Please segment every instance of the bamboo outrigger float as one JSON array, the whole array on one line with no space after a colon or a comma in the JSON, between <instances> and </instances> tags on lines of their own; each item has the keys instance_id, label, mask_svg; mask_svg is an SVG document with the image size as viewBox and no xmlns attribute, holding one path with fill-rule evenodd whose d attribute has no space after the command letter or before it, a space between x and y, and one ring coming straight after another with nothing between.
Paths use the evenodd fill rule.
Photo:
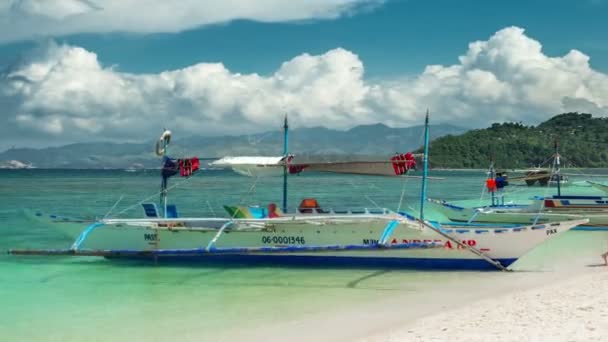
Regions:
<instances>
[{"instance_id":1,"label":"bamboo outrigger float","mask_svg":"<svg viewBox=\"0 0 608 342\"><path fill-rule=\"evenodd\" d=\"M425 123L425 147L424 151L420 218L386 209L366 209L358 212L318 211L303 213L277 212L275 207L259 211L259 216L251 218L180 218L174 205L168 204L168 178L178 173L184 176L191 176L199 166L196 159L173 160L166 155L171 133L164 132L157 146L157 153L163 157L161 196L162 216L154 203L143 203L146 217L139 219L106 218L90 222L83 231L84 221L37 213L38 218L67 233L75 239L71 248L62 250L10 250L11 255L24 255L103 256L109 258L140 258L157 260L236 261L243 263L267 262L285 264L377 266L393 266L432 269L495 269L504 270L524 254L545 241L587 221L579 220L546 224L517 226L505 225L441 224L425 220L424 211L428 162L429 129L427 112ZM391 169L394 176L403 176L416 164L400 157L387 162L380 162L373 167L386 175ZM289 169L288 158L284 158L282 166L285 178L284 193L286 193L286 175ZM344 169L356 168L355 164ZM283 208L287 208L285 196ZM284 126L287 137L287 122Z\"/></svg>"}]
</instances>

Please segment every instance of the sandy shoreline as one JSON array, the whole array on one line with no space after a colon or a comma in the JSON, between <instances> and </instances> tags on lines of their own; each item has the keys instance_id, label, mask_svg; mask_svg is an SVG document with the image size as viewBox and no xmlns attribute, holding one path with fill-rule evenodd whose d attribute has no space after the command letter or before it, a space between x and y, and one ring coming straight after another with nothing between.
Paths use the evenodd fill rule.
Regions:
<instances>
[{"instance_id":1,"label":"sandy shoreline","mask_svg":"<svg viewBox=\"0 0 608 342\"><path fill-rule=\"evenodd\" d=\"M330 341L334 342L351 341L379 342L386 341L608 341L608 281L608 267L585 267L600 262L599 256L605 249L606 234L577 232L532 251L513 266L514 272L412 272L396 270L385 270L362 272L358 280L349 282L340 292L350 293L351 301L338 303L332 300L302 307L301 314L262 320L259 325L245 329L219 330L212 340L223 341ZM182 335L183 340L197 340L195 335Z\"/></svg>"},{"instance_id":2,"label":"sandy shoreline","mask_svg":"<svg viewBox=\"0 0 608 342\"><path fill-rule=\"evenodd\" d=\"M596 267L587 272L562 281L521 291L500 294L496 297L484 299L461 308L450 310L413 320L403 327L369 336L360 340L365 342L392 341L602 341L608 340L608 270L604 267Z\"/></svg>"},{"instance_id":3,"label":"sandy shoreline","mask_svg":"<svg viewBox=\"0 0 608 342\"><path fill-rule=\"evenodd\" d=\"M369 342L392 341L581 341L607 340L608 329L599 318L608 318L608 290L608 273L608 269L601 267L579 267L569 267L551 271L521 271L510 273L497 272L483 273L453 273L455 278L450 280L441 274L425 274L431 279L436 278L444 281L429 283L427 288L421 291L418 285L414 291L408 291L409 283L387 283L386 297L371 303L354 303L350 306L329 307L288 320L269 321L253 330L239 330L218 336L220 341L362 341ZM579 330L589 328L583 335Z\"/></svg>"}]
</instances>

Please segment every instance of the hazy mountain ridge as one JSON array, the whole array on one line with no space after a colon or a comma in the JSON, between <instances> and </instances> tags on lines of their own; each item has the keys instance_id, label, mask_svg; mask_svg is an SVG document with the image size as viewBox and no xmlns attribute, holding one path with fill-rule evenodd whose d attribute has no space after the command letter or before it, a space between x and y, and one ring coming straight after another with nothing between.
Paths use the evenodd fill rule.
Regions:
<instances>
[{"instance_id":1,"label":"hazy mountain ridge","mask_svg":"<svg viewBox=\"0 0 608 342\"><path fill-rule=\"evenodd\" d=\"M289 132L289 151L300 156L387 156L397 152L406 152L420 147L422 143L423 126L417 126L402 128L394 128L381 124L357 126L345 131L336 130L320 127L294 129ZM0 153L0 167L8 167L18 162L40 168L126 168L138 163L146 167L158 167L159 159L154 153L154 139L147 142L135 143L76 143L63 146L37 149L31 148L13 148ZM229 155L281 155L283 148L283 132L274 131L250 135L213 137L201 136L182 137L174 136L169 151L171 156L197 156L201 158L218 158ZM432 125L431 130L431 138L464 133L466 129L450 125Z\"/></svg>"}]
</instances>

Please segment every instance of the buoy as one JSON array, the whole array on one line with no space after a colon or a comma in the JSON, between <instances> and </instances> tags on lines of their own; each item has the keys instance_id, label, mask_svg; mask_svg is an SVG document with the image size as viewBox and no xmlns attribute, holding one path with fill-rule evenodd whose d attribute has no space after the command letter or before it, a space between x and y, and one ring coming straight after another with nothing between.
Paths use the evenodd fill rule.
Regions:
<instances>
[{"instance_id":1,"label":"buoy","mask_svg":"<svg viewBox=\"0 0 608 342\"><path fill-rule=\"evenodd\" d=\"M170 142L171 138L171 131L167 130L164 130L159 139L156 143L156 146L155 151L158 156L164 156L164 155L166 151L166 146L168 146Z\"/></svg>"}]
</instances>

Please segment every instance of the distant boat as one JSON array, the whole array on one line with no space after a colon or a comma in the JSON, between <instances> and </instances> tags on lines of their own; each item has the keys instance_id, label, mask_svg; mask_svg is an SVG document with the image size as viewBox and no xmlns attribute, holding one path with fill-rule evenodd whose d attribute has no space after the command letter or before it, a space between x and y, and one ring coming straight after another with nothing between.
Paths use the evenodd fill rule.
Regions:
<instances>
[{"instance_id":1,"label":"distant boat","mask_svg":"<svg viewBox=\"0 0 608 342\"><path fill-rule=\"evenodd\" d=\"M588 219L587 223L581 225L573 230L608 230L608 197L593 195L563 195L561 191L563 173L560 175L560 157L557 143L555 144L554 173L545 174L543 169L536 169L528 170L528 181L543 179L544 185L550 184L551 179L555 179L557 194L550 196L533 196L531 204L517 204L513 203L505 204L503 195L497 196L497 194L503 186L497 186L499 172L495 172L492 164L486 184L487 190L491 195L491 203L485 206L473 207L462 207L442 200L429 200L439 211L451 220L456 222L479 223L490 223L537 224L571 220L576 220L582 217ZM608 186L598 183L588 181L592 186L603 191L608 191Z\"/></svg>"},{"instance_id":2,"label":"distant boat","mask_svg":"<svg viewBox=\"0 0 608 342\"><path fill-rule=\"evenodd\" d=\"M131 173L139 171L144 170L144 165L143 165L139 163L135 163L128 167L129 168L124 169L125 172L131 172Z\"/></svg>"},{"instance_id":3,"label":"distant boat","mask_svg":"<svg viewBox=\"0 0 608 342\"><path fill-rule=\"evenodd\" d=\"M544 168L534 168L532 169L522 170L523 176L514 177L510 178L510 181L523 181L529 186L533 186L537 185L542 186L557 186L558 178L560 185L566 185L570 182L567 175L553 173L552 170Z\"/></svg>"},{"instance_id":4,"label":"distant boat","mask_svg":"<svg viewBox=\"0 0 608 342\"><path fill-rule=\"evenodd\" d=\"M30 163L26 163L16 160L10 160L8 161L0 162L0 169L31 169L36 168Z\"/></svg>"}]
</instances>

